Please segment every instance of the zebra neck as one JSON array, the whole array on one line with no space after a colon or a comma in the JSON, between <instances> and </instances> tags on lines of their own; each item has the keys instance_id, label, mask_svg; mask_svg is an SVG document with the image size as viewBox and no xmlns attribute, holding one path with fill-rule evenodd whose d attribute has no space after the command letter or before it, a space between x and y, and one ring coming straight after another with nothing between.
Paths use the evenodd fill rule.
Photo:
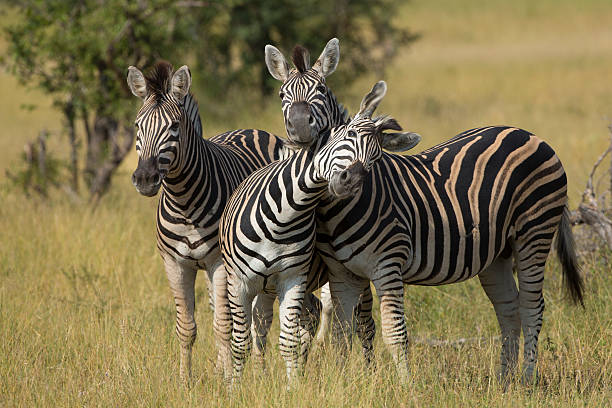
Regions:
<instances>
[{"instance_id":1,"label":"zebra neck","mask_svg":"<svg viewBox=\"0 0 612 408\"><path fill-rule=\"evenodd\" d=\"M311 212L314 216L314 210L326 192L328 185L327 181L320 177L315 170L314 159L316 152L313 148L307 150L301 151L288 159L288 164L282 171L278 180L278 184L272 183L268 188L279 191L283 197L274 197L275 194L270 194L278 204L275 208L279 210L277 217L284 222L289 222L298 218L302 215Z\"/></svg>"},{"instance_id":2,"label":"zebra neck","mask_svg":"<svg viewBox=\"0 0 612 408\"><path fill-rule=\"evenodd\" d=\"M297 183L298 190L294 188L293 196L295 200L300 200L303 205L308 206L312 204L316 206L319 200L326 194L328 186L328 181L317 169L318 153L331 138L331 131L325 131L320 136L316 143L308 149L297 154L292 169L294 184Z\"/></svg>"},{"instance_id":3,"label":"zebra neck","mask_svg":"<svg viewBox=\"0 0 612 408\"><path fill-rule=\"evenodd\" d=\"M336 96L329 89L327 95L328 99L328 103L330 107L330 121L328 125L330 129L334 127L346 124L349 122L350 118L348 111L342 104L338 102Z\"/></svg>"},{"instance_id":4,"label":"zebra neck","mask_svg":"<svg viewBox=\"0 0 612 408\"><path fill-rule=\"evenodd\" d=\"M180 142L176 160L177 164L163 181L165 198L171 202L175 208L189 217L188 213L196 199L201 200L200 196L211 190L211 181L215 179L211 173L211 168L214 164L213 144L202 137L202 130L198 106L192 95L188 94L185 98L183 113L181 120L182 124L181 128L186 130L179 136Z\"/></svg>"}]
</instances>

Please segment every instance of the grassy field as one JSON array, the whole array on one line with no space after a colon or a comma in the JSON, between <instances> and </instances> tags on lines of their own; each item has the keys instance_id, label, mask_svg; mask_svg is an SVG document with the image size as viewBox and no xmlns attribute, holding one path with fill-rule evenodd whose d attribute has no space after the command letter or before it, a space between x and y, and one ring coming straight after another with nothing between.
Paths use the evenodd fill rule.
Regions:
<instances>
[{"instance_id":1,"label":"grassy field","mask_svg":"<svg viewBox=\"0 0 612 408\"><path fill-rule=\"evenodd\" d=\"M531 389L513 383L505 394L495 381L500 343L492 340L456 348L415 344L412 349L410 385L400 385L379 334L376 339L376 368L366 372L356 347L345 365L327 350L313 352L304 377L293 391L286 392L283 366L277 348L278 324L274 323L267 370L262 376L248 366L242 386L231 395L213 369L215 357L211 318L203 278L197 284L198 338L194 350L195 386L187 391L178 381L178 342L174 333L174 306L154 241L154 213L157 201L139 196L128 179L137 159L133 152L115 178L114 187L95 210L74 204L59 194L49 201L25 200L19 192L7 187L4 172L14 166L25 142L44 127L58 134L61 128L60 118L40 93L25 90L9 74L0 71L0 133L0 406L289 406L304 407L317 406L609 406L612 399L612 280L609 252L583 257L587 294L586 309L571 306L562 291L560 269L555 259L548 264L545 285L546 313L540 344L540 383ZM422 34L422 39L400 55L387 72L389 93L378 111L394 115L404 127L423 134L423 149L468 128L491 124L510 124L530 130L549 142L560 156L568 173L571 204L576 205L594 161L608 142L607 126L612 116L612 4L608 1L490 1L412 0L396 18ZM435 288L407 287L406 305L410 333L418 338L449 339L472 337L491 339L499 334L493 310L476 279L465 283ZM216 124L201 112L207 137L231 128L256 127L284 134L278 101L274 99L267 107ZM340 94L352 112L357 108L361 96L377 78L367 76ZM64 139L58 137L51 147L62 152ZM19 108L32 103L39 107L31 112Z\"/></svg>"}]
</instances>

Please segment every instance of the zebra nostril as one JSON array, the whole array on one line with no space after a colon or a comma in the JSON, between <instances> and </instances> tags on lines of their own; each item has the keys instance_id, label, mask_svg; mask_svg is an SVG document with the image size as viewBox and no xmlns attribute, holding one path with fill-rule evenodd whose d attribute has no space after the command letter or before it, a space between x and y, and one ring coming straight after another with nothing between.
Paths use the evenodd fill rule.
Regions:
<instances>
[{"instance_id":1,"label":"zebra nostril","mask_svg":"<svg viewBox=\"0 0 612 408\"><path fill-rule=\"evenodd\" d=\"M311 115L309 118L309 123L311 126L315 124L315 120L313 116Z\"/></svg>"},{"instance_id":2,"label":"zebra nostril","mask_svg":"<svg viewBox=\"0 0 612 408\"><path fill-rule=\"evenodd\" d=\"M160 178L159 174L155 174L153 177L153 182L154 184L158 184L160 180Z\"/></svg>"},{"instance_id":3,"label":"zebra nostril","mask_svg":"<svg viewBox=\"0 0 612 408\"><path fill-rule=\"evenodd\" d=\"M340 181L345 182L347 181L348 177L348 173L345 169L345 171L341 172L340 176L338 177L340 177Z\"/></svg>"},{"instance_id":4,"label":"zebra nostril","mask_svg":"<svg viewBox=\"0 0 612 408\"><path fill-rule=\"evenodd\" d=\"M137 184L137 180L136 175L137 174L133 173L131 178L132 182L132 183L135 187Z\"/></svg>"}]
</instances>

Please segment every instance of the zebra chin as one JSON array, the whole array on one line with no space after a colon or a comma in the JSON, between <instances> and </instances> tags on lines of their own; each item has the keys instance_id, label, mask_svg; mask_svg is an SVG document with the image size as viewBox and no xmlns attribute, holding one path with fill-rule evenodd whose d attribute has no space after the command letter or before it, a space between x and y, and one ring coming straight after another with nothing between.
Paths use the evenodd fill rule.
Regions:
<instances>
[{"instance_id":1,"label":"zebra chin","mask_svg":"<svg viewBox=\"0 0 612 408\"><path fill-rule=\"evenodd\" d=\"M160 182L156 184L142 185L135 185L136 190L142 195L144 196L151 197L155 196L158 192L162 184L160 180Z\"/></svg>"}]
</instances>

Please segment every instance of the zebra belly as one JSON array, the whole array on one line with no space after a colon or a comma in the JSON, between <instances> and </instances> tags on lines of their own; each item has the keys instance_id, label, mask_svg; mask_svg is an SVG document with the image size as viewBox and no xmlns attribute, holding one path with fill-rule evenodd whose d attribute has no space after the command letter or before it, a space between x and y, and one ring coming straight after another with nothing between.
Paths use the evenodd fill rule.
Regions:
<instances>
[{"instance_id":1,"label":"zebra belly","mask_svg":"<svg viewBox=\"0 0 612 408\"><path fill-rule=\"evenodd\" d=\"M341 272L347 270L360 278L372 280L378 272L386 269L395 268L400 273L408 268L412 259L410 245L398 245L394 247L392 252L377 251L376 245L361 247L357 243L339 246L335 246L330 243L321 243L317 242L317 248L331 271ZM396 236L392 238L398 242L407 242L407 236Z\"/></svg>"}]
</instances>

